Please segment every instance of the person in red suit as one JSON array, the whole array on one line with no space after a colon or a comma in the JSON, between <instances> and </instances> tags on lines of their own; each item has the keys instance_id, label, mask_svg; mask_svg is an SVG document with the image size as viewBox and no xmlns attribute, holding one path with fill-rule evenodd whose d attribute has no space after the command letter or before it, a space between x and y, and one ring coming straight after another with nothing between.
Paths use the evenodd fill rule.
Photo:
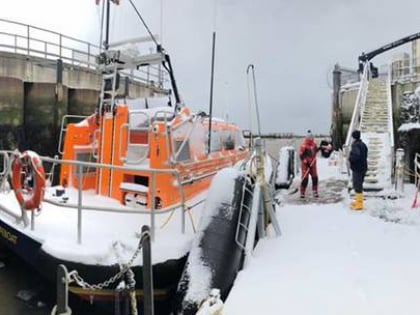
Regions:
<instances>
[{"instance_id":1,"label":"person in red suit","mask_svg":"<svg viewBox=\"0 0 420 315\"><path fill-rule=\"evenodd\" d=\"M300 198L304 199L307 186L308 186L309 176L311 177L312 183L312 191L315 198L319 198L318 189L318 179L316 157L317 151L319 150L310 129L308 130L306 135L303 141L298 150L299 157L301 162L301 173Z\"/></svg>"}]
</instances>

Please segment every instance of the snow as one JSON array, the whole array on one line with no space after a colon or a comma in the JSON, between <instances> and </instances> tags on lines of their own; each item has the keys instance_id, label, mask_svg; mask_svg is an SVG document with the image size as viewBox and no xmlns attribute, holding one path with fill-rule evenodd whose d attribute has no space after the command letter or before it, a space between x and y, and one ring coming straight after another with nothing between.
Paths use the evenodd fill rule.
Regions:
<instances>
[{"instance_id":1,"label":"snow","mask_svg":"<svg viewBox=\"0 0 420 315\"><path fill-rule=\"evenodd\" d=\"M398 129L398 132L407 131L409 131L413 129L420 129L420 123L406 123L402 124Z\"/></svg>"},{"instance_id":2,"label":"snow","mask_svg":"<svg viewBox=\"0 0 420 315\"><path fill-rule=\"evenodd\" d=\"M378 163L378 167L377 178L378 182L373 184L368 183L368 177L365 178L365 182L364 187L367 188L381 187L382 188L389 189L391 182L391 164L393 160L391 149L390 137L388 133L368 133L366 132L362 134L362 139L366 144L369 150L367 156L375 154L379 155ZM380 145L374 143L375 141L379 141Z\"/></svg>"},{"instance_id":3,"label":"snow","mask_svg":"<svg viewBox=\"0 0 420 315\"><path fill-rule=\"evenodd\" d=\"M78 245L77 238L78 216L77 209L67 208L44 202L42 210L35 218L35 226L34 230L17 223L15 219L1 212L1 219L15 228L42 243L43 250L60 259L90 264L109 265L124 263L130 260L137 248L140 238L142 225L151 225L151 214L115 212L100 212L93 210L83 210L81 217L81 228L82 242ZM190 210L190 217L185 225L186 229L185 233L181 233L182 225L182 211L176 211L172 216L170 212L155 214L155 222L156 230L153 245L153 252L152 263L164 262L169 258L177 259L187 254L194 236L193 225L198 223L202 205L198 205ZM92 191L83 193L83 205L101 208L115 208L123 210L119 201L96 195ZM67 188L64 196L69 200L64 203L62 197L54 197L56 190L51 188L46 191L46 197L64 205L74 202L77 198L77 190ZM20 216L20 210L13 192L0 194L2 201L1 206ZM204 193L189 201L187 205L192 205L204 198ZM142 265L141 255L134 261L134 265Z\"/></svg>"},{"instance_id":4,"label":"snow","mask_svg":"<svg viewBox=\"0 0 420 315\"><path fill-rule=\"evenodd\" d=\"M365 202L365 211L356 212L349 209L350 197L344 189L341 202L330 204L305 204L299 205L281 202L275 211L283 234L278 238L270 228L268 238L259 241L245 268L239 273L232 290L225 303L224 314L292 314L296 315L359 314L416 314L420 312L420 302L418 298L418 288L420 281L420 252L417 248L420 240L420 208L410 208L416 191L414 185L406 183L402 198L394 199L369 197ZM14 218L2 214L2 220L42 242L42 248L59 258L94 264L106 265L129 261L136 249L142 224L150 224L150 216L138 213L126 213L122 216L115 213L101 212L101 224L97 220L99 212L84 210L82 216L82 244L77 244L77 210L44 203L43 211L35 218L35 231L16 225ZM189 251L194 235L193 228L187 217L186 234L181 233L181 216L179 211L172 216L168 213L156 216L157 229L153 246L153 263L161 262L170 257L181 257ZM342 164L333 159L340 155L334 151L331 159L318 158L318 172L321 181L336 179L346 179L348 175L342 171ZM205 206L210 208L220 197L230 193L226 188L228 182L232 182L238 172L231 170L226 179L214 178L219 181ZM194 292L202 292L203 287L208 290L209 269L197 262L192 273L199 276ZM119 202L96 196L84 195L84 200L90 205L105 204L109 207L117 206ZM10 209L18 209L14 193L1 193L2 205ZM197 225L201 206L191 209L191 217ZM66 188L66 196L71 200L76 198L76 192ZM321 198L330 192L320 190ZM134 265L141 264L141 258L136 258ZM198 260L201 254L197 252L195 256ZM201 224L206 225L206 217Z\"/></svg>"},{"instance_id":5,"label":"snow","mask_svg":"<svg viewBox=\"0 0 420 315\"><path fill-rule=\"evenodd\" d=\"M343 201L332 204L309 204L301 205L283 204L277 207L277 218L282 228L282 235L276 239L272 230L268 238L262 240L258 243L247 267L239 273L232 290L225 303L224 314L291 314L295 315L360 314L418 314L420 310L420 301L418 297L418 288L420 281L420 252L417 248L420 240L420 208L410 208L416 191L413 184L405 184L403 197L395 200L369 197L365 202L365 211L356 212L349 209L350 197L343 190ZM318 165L320 179L343 177L338 165L320 157ZM320 191L320 194L328 194L328 191Z\"/></svg>"}]
</instances>

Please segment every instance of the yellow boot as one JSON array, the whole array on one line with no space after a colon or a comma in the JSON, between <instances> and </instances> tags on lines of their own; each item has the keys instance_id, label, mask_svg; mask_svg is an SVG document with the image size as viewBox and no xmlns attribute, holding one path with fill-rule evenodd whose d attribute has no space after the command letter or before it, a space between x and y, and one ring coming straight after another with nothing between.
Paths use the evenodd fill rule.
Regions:
<instances>
[{"instance_id":1,"label":"yellow boot","mask_svg":"<svg viewBox=\"0 0 420 315\"><path fill-rule=\"evenodd\" d=\"M354 210L363 210L363 194L361 193L356 193L355 195L355 199L356 200L352 201L350 208Z\"/></svg>"}]
</instances>

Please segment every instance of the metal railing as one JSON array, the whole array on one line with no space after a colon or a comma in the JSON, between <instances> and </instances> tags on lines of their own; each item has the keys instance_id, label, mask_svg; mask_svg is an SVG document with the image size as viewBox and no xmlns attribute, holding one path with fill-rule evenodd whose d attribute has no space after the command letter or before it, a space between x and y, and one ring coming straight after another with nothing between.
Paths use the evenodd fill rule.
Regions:
<instances>
[{"instance_id":1,"label":"metal railing","mask_svg":"<svg viewBox=\"0 0 420 315\"><path fill-rule=\"evenodd\" d=\"M92 70L97 70L98 66L96 58L102 50L99 46L76 38L35 26L0 18L0 51L7 52L46 59L54 63L57 59L61 59L65 63L74 66L78 66ZM146 68L135 70L121 70L122 76L127 77L133 80L155 85L159 88L162 88L164 83L169 82L166 73L158 66L147 66Z\"/></svg>"},{"instance_id":2,"label":"metal railing","mask_svg":"<svg viewBox=\"0 0 420 315\"><path fill-rule=\"evenodd\" d=\"M370 71L369 70L369 63L365 63L364 69L361 80L360 85L355 104L350 125L349 126L345 143L345 147L349 147L351 143L351 134L353 130L360 129L361 115L363 111L365 105L369 82L368 81Z\"/></svg>"},{"instance_id":3,"label":"metal railing","mask_svg":"<svg viewBox=\"0 0 420 315\"><path fill-rule=\"evenodd\" d=\"M40 159L44 162L55 164L68 164L77 167L78 189L78 196L76 205L68 203L64 204L56 200L44 198L44 202L52 204L59 207L77 209L77 243L82 244L82 218L83 211L96 211L107 212L126 213L145 214L150 216L151 235L153 241L156 228L155 218L157 214L164 214L179 209L182 211L181 232L185 234L185 198L181 178L178 170L174 169L151 169L147 167L138 167L118 166L107 164L69 160L60 160L53 158L40 155ZM90 206L82 204L83 167L96 168L101 168L113 170L128 171L142 171L151 175L151 184L149 188L151 204L150 210L143 210L126 207L112 207ZM178 187L180 198L180 202L171 206L161 209L157 211L155 202L156 190L156 178L157 174L172 174L175 178L177 184L173 186ZM12 156L14 152L8 151L0 151L0 155L9 161L13 160ZM5 212L17 219L22 218L9 209L0 205L0 210ZM7 170L1 170L1 173L6 172L6 178L10 173L10 164L2 167ZM35 230L35 216L31 216L31 229Z\"/></svg>"},{"instance_id":4,"label":"metal railing","mask_svg":"<svg viewBox=\"0 0 420 315\"><path fill-rule=\"evenodd\" d=\"M394 167L395 158L394 153L395 144L394 135L393 112L392 99L391 91L392 75L392 68L390 65L388 68L388 74L386 82L387 96L387 100L388 122L388 130L390 142L391 155L390 160L390 165L391 171Z\"/></svg>"},{"instance_id":5,"label":"metal railing","mask_svg":"<svg viewBox=\"0 0 420 315\"><path fill-rule=\"evenodd\" d=\"M420 78L420 58L414 58L416 57L410 58L407 53L407 57L395 60L390 63L391 71L391 81L393 82L398 81L402 81L411 80L413 77Z\"/></svg>"},{"instance_id":6,"label":"metal railing","mask_svg":"<svg viewBox=\"0 0 420 315\"><path fill-rule=\"evenodd\" d=\"M39 57L52 60L60 59L73 65L78 65L92 69L97 69L96 58L100 51L100 47L91 43L68 36L52 31L22 23L12 21L5 19L0 19L0 50L7 52L17 53L35 57Z\"/></svg>"}]
</instances>

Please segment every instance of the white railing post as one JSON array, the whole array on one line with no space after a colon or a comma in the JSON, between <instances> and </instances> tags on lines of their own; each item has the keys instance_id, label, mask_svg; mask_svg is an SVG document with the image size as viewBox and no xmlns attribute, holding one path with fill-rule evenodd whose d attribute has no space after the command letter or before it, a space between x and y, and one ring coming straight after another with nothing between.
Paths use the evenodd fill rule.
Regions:
<instances>
[{"instance_id":1,"label":"white railing post","mask_svg":"<svg viewBox=\"0 0 420 315\"><path fill-rule=\"evenodd\" d=\"M387 97L388 119L388 129L390 140L390 145L391 151L393 154L395 145L394 141L394 137L393 116L393 107L392 103L391 86L392 65L391 63L388 67L388 74L386 86L387 90ZM394 161L394 156L395 155L391 154L391 159L390 163L391 170L394 165L395 159Z\"/></svg>"},{"instance_id":2,"label":"white railing post","mask_svg":"<svg viewBox=\"0 0 420 315\"><path fill-rule=\"evenodd\" d=\"M395 158L396 162L395 169L395 191L398 192L403 193L404 191L404 164L405 166L404 159L404 151L402 148L398 148L400 149L397 149Z\"/></svg>"},{"instance_id":3,"label":"white railing post","mask_svg":"<svg viewBox=\"0 0 420 315\"><path fill-rule=\"evenodd\" d=\"M78 181L78 206L77 225L77 243L80 244L82 243L82 187L83 183L82 179L83 171L82 173L83 165L78 165L77 167Z\"/></svg>"}]
</instances>

